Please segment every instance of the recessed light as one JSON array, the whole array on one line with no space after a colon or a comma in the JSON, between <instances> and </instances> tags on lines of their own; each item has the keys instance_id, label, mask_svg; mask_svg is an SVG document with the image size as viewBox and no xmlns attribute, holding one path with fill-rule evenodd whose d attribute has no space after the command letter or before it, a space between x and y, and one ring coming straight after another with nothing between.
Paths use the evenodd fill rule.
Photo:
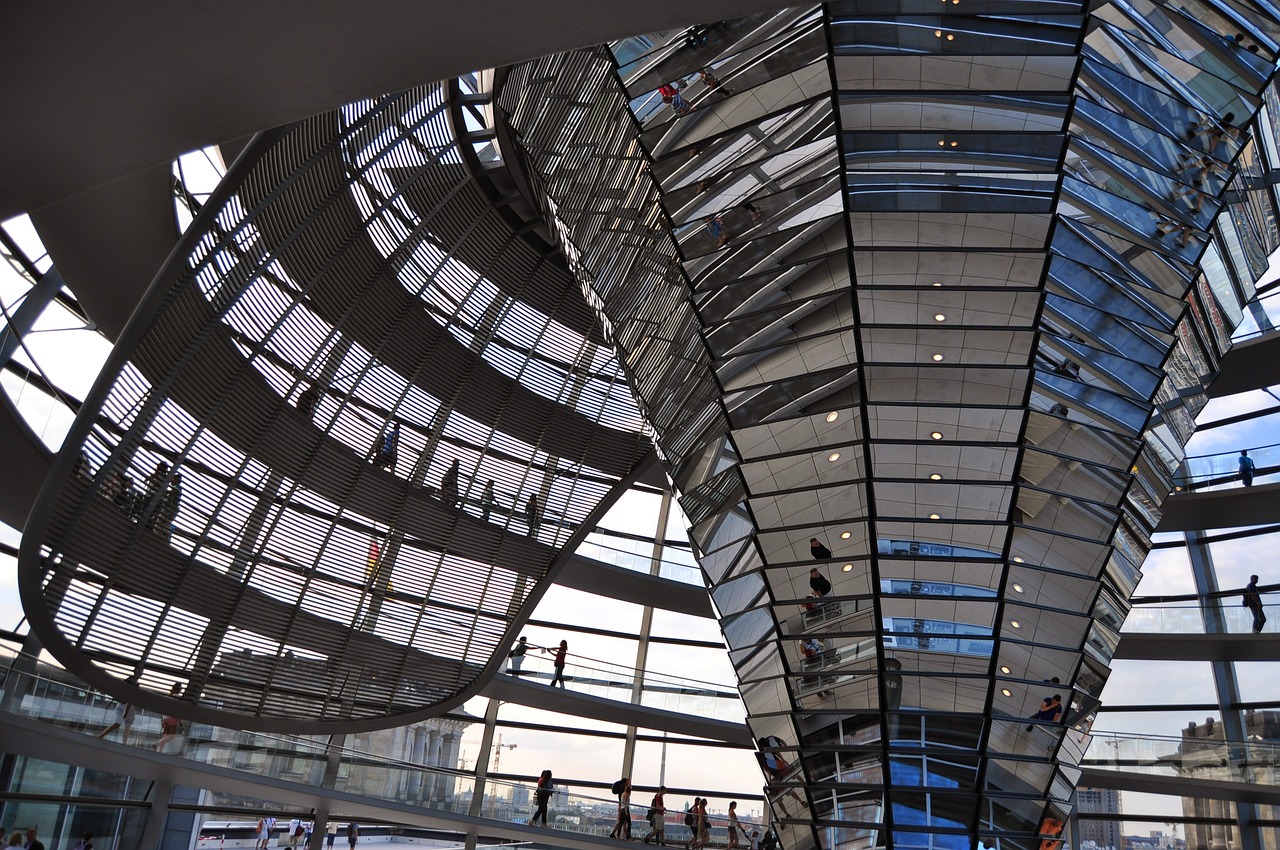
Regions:
<instances>
[{"instance_id":1,"label":"recessed light","mask_svg":"<svg viewBox=\"0 0 1280 850\"><path fill-rule=\"evenodd\" d=\"M958 142L953 140L950 144L950 146L954 148L958 146ZM950 36L948 40L951 40Z\"/></svg>"},{"instance_id":2,"label":"recessed light","mask_svg":"<svg viewBox=\"0 0 1280 850\"><path fill-rule=\"evenodd\" d=\"M943 286L942 282L935 281L932 284L933 287L941 287Z\"/></svg>"},{"instance_id":3,"label":"recessed light","mask_svg":"<svg viewBox=\"0 0 1280 850\"><path fill-rule=\"evenodd\" d=\"M934 32L935 37L940 38L942 37L943 33L941 30L935 30L935 34Z\"/></svg>"},{"instance_id":4,"label":"recessed light","mask_svg":"<svg viewBox=\"0 0 1280 850\"><path fill-rule=\"evenodd\" d=\"M954 41L955 36L953 34L949 34L945 37L947 41Z\"/></svg>"},{"instance_id":5,"label":"recessed light","mask_svg":"<svg viewBox=\"0 0 1280 850\"><path fill-rule=\"evenodd\" d=\"M946 146L946 144L945 140L939 140L938 144L941 148Z\"/></svg>"},{"instance_id":6,"label":"recessed light","mask_svg":"<svg viewBox=\"0 0 1280 850\"><path fill-rule=\"evenodd\" d=\"M936 322L945 322L946 318L945 314L937 313L933 317Z\"/></svg>"},{"instance_id":7,"label":"recessed light","mask_svg":"<svg viewBox=\"0 0 1280 850\"><path fill-rule=\"evenodd\" d=\"M942 476L937 473L932 473L929 478L934 481L938 481L942 480Z\"/></svg>"},{"instance_id":8,"label":"recessed light","mask_svg":"<svg viewBox=\"0 0 1280 850\"><path fill-rule=\"evenodd\" d=\"M845 531L840 534L840 539L849 539L851 536L851 532Z\"/></svg>"},{"instance_id":9,"label":"recessed light","mask_svg":"<svg viewBox=\"0 0 1280 850\"><path fill-rule=\"evenodd\" d=\"M932 355L932 360L936 362L942 362L945 356L940 353L936 353Z\"/></svg>"},{"instance_id":10,"label":"recessed light","mask_svg":"<svg viewBox=\"0 0 1280 850\"><path fill-rule=\"evenodd\" d=\"M1007 666L1001 666L1000 669L1003 674L1011 674L1011 668Z\"/></svg>"},{"instance_id":11,"label":"recessed light","mask_svg":"<svg viewBox=\"0 0 1280 850\"><path fill-rule=\"evenodd\" d=\"M827 414L826 419L828 423L834 422L838 419L839 415L839 411L834 411Z\"/></svg>"},{"instance_id":12,"label":"recessed light","mask_svg":"<svg viewBox=\"0 0 1280 850\"><path fill-rule=\"evenodd\" d=\"M832 452L828 457L828 461L835 462L839 460L841 456L839 452Z\"/></svg>"},{"instance_id":13,"label":"recessed light","mask_svg":"<svg viewBox=\"0 0 1280 850\"><path fill-rule=\"evenodd\" d=\"M1015 629L1020 629L1021 625L1019 621L1015 620L1011 620L1010 625Z\"/></svg>"},{"instance_id":14,"label":"recessed light","mask_svg":"<svg viewBox=\"0 0 1280 850\"><path fill-rule=\"evenodd\" d=\"M1013 583L1012 588L1015 592L1020 593L1024 592L1023 586L1017 583Z\"/></svg>"},{"instance_id":15,"label":"recessed light","mask_svg":"<svg viewBox=\"0 0 1280 850\"><path fill-rule=\"evenodd\" d=\"M939 440L943 439L942 433L937 431L933 431L930 435L933 440Z\"/></svg>"},{"instance_id":16,"label":"recessed light","mask_svg":"<svg viewBox=\"0 0 1280 850\"><path fill-rule=\"evenodd\" d=\"M1002 695L1006 697L1011 697L1012 695L1011 690L1005 688L1001 690Z\"/></svg>"},{"instance_id":17,"label":"recessed light","mask_svg":"<svg viewBox=\"0 0 1280 850\"><path fill-rule=\"evenodd\" d=\"M936 513L933 513L928 516L932 520L939 520L941 519L940 515Z\"/></svg>"},{"instance_id":18,"label":"recessed light","mask_svg":"<svg viewBox=\"0 0 1280 850\"><path fill-rule=\"evenodd\" d=\"M850 572L853 568L853 564L845 564L842 568L842 572Z\"/></svg>"},{"instance_id":19,"label":"recessed light","mask_svg":"<svg viewBox=\"0 0 1280 850\"><path fill-rule=\"evenodd\" d=\"M1016 563L1024 563L1024 559L1020 556L1015 556L1012 560Z\"/></svg>"}]
</instances>

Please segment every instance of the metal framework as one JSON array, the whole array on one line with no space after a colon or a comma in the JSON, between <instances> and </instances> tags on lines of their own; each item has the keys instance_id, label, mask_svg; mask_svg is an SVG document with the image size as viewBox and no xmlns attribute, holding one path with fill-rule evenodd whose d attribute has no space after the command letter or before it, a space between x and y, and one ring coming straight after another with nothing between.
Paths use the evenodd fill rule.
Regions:
<instances>
[{"instance_id":1,"label":"metal framework","mask_svg":"<svg viewBox=\"0 0 1280 850\"><path fill-rule=\"evenodd\" d=\"M591 313L548 251L538 252L482 194L454 133L455 104L439 85L348 107L257 138L201 211L87 400L51 477L56 481L26 527L20 578L33 629L67 668L144 706L256 728L354 729L440 712L480 689L534 601L608 504L651 462L651 448L611 353L592 337ZM415 211L419 196L437 199Z\"/></svg>"},{"instance_id":2,"label":"metal framework","mask_svg":"<svg viewBox=\"0 0 1280 850\"><path fill-rule=\"evenodd\" d=\"M649 427L684 507L736 669L784 847L1035 848L1070 818L1079 759L1162 502L1249 283L1202 272L1223 264L1208 236L1280 48L1280 10L1266 0L880 2L846 2L788 9L536 60L499 71L474 93L435 85L352 105L259 137L207 205L139 310L80 416L24 535L20 586L35 631L74 673L143 705L262 728L358 728L439 711L476 692L568 550L649 458Z\"/></svg>"}]
</instances>

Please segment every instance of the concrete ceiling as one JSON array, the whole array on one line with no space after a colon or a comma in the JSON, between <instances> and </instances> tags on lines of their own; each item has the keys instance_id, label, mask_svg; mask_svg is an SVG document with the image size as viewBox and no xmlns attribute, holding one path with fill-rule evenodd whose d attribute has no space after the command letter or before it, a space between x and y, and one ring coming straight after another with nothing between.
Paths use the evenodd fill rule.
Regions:
<instances>
[{"instance_id":1,"label":"concrete ceiling","mask_svg":"<svg viewBox=\"0 0 1280 850\"><path fill-rule=\"evenodd\" d=\"M745 15L785 5L777 0L656 0L632 4L569 0L528 3L478 0L465 4L424 3L419 0L385 0L365 6L285 0L266 4L244 0L176 3L144 0L122 6L77 0L64 3L17 4L7 8L0 36L0 76L9 131L0 135L0 221L169 160L185 151L232 140L355 100L472 71L623 37Z\"/></svg>"}]
</instances>

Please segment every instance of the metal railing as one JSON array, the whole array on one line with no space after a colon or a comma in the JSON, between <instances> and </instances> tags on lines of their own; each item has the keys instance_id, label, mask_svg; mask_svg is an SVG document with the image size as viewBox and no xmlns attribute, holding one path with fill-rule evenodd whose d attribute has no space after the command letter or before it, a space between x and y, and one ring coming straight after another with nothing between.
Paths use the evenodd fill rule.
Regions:
<instances>
[{"instance_id":1,"label":"metal railing","mask_svg":"<svg viewBox=\"0 0 1280 850\"><path fill-rule=\"evenodd\" d=\"M1280 784L1280 744L1256 741L1230 742L1214 737L1212 727L1201 727L1197 730L1208 737L1169 737L1132 735L1093 731L1091 744L1081 766L1150 775L1271 785Z\"/></svg>"},{"instance_id":2,"label":"metal railing","mask_svg":"<svg viewBox=\"0 0 1280 850\"><path fill-rule=\"evenodd\" d=\"M439 811L470 815L474 796L481 795L480 816L524 823L532 817L536 801L534 784L486 778L444 767L429 767L329 743L326 736L309 737L251 732L203 724L184 724L178 734L165 738L159 716L135 709L128 744L147 747L197 763L295 782L380 800L424 806ZM115 700L80 684L18 669L14 655L0 679L0 702L13 714L99 738L114 722ZM549 828L581 834L607 836L619 813L617 799L574 792L558 784L549 802ZM647 803L630 803L633 834L647 832ZM670 807L666 820L667 829L683 829L683 812ZM713 815L709 820L722 828L726 819ZM122 733L116 728L108 736L115 741Z\"/></svg>"}]
</instances>

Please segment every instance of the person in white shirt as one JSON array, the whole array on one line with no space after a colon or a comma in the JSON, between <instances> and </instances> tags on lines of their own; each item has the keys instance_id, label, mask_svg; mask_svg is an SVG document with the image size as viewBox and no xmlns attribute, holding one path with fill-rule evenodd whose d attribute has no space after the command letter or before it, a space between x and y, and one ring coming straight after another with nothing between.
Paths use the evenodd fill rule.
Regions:
<instances>
[{"instance_id":1,"label":"person in white shirt","mask_svg":"<svg viewBox=\"0 0 1280 850\"><path fill-rule=\"evenodd\" d=\"M289 821L287 836L287 843L289 848L296 848L302 832L301 822L299 818L294 818Z\"/></svg>"}]
</instances>

